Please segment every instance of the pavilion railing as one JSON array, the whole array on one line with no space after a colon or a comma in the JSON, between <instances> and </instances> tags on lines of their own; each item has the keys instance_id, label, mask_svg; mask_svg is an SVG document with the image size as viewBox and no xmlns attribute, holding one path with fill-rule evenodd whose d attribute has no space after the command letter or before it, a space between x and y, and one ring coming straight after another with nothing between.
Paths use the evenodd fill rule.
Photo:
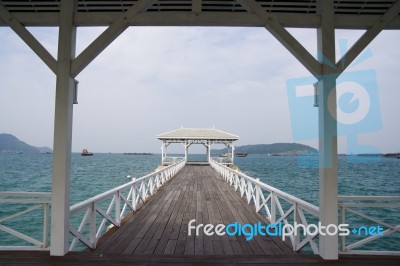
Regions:
<instances>
[{"instance_id":1,"label":"pavilion railing","mask_svg":"<svg viewBox=\"0 0 400 266\"><path fill-rule=\"evenodd\" d=\"M70 213L72 220L74 216L84 213L77 229L71 223L70 228L70 233L73 238L71 242L69 250L74 250L79 242L94 250L99 239L105 232L107 223L120 228L121 221L128 211L134 212L151 196L172 177L182 169L186 161L179 161L174 164L137 179L133 177L132 181L76 204L70 207Z\"/></svg>"},{"instance_id":2,"label":"pavilion railing","mask_svg":"<svg viewBox=\"0 0 400 266\"><path fill-rule=\"evenodd\" d=\"M396 237L393 242L399 243L400 235L400 222L399 220L400 196L339 196L340 224L350 224L350 231L354 230L348 237L346 242L346 236L341 236L340 254L357 254L380 255L400 255L400 250L389 250L387 246L382 250L365 247L372 242L376 243L389 236ZM388 221L383 219L394 215L388 215L388 211L397 216ZM354 222L362 222L358 228L354 228ZM355 234L358 239L354 240ZM351 241L353 243L346 243Z\"/></svg>"},{"instance_id":3,"label":"pavilion railing","mask_svg":"<svg viewBox=\"0 0 400 266\"><path fill-rule=\"evenodd\" d=\"M7 214L0 218L0 230L18 241L16 245L2 245L0 240L0 250L49 250L49 207L51 203L51 193L45 192L0 192L0 204L16 205L12 207L12 211L8 211L9 208L1 210ZM26 231L26 227L18 229L18 225L26 225L28 222L31 226L31 233L23 232ZM40 230L38 227L42 227L42 231L40 234ZM27 243L21 246L19 243ZM38 235L42 236L40 241ZM33 225L38 225L37 227Z\"/></svg>"},{"instance_id":4,"label":"pavilion railing","mask_svg":"<svg viewBox=\"0 0 400 266\"><path fill-rule=\"evenodd\" d=\"M185 159L184 157L168 157L164 158L164 159L162 163L162 165L169 165L176 164L176 163L181 161Z\"/></svg>"},{"instance_id":5,"label":"pavilion railing","mask_svg":"<svg viewBox=\"0 0 400 266\"><path fill-rule=\"evenodd\" d=\"M213 160L209 163L223 178L229 185L239 192L241 197L245 197L248 204L254 205L257 213L262 213L270 223L277 224L282 223L285 225L291 224L292 226L301 224L308 228L309 221L318 221L319 215L319 208L316 206L282 191L266 184L243 173L236 171ZM303 233L298 232L289 236L292 247L294 251L299 251L309 244L314 254L319 254L318 246L316 242L318 234L304 236Z\"/></svg>"}]
</instances>

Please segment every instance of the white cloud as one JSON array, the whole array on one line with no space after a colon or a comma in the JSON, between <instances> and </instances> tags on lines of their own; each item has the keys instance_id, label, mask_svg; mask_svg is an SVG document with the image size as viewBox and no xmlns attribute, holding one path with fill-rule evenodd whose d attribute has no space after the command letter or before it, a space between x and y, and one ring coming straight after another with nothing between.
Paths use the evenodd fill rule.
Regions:
<instances>
[{"instance_id":1,"label":"white cloud","mask_svg":"<svg viewBox=\"0 0 400 266\"><path fill-rule=\"evenodd\" d=\"M79 104L74 107L74 125L73 150L78 151L85 147L97 152L109 152L142 151L159 152L160 143L154 138L157 134L180 127L216 127L241 136L240 144L250 144L292 141L286 86L286 79L309 76L307 70L276 40L263 28L176 28L137 27L128 29L79 75ZM0 131L13 133L19 137L35 145L52 145L52 131L54 111L54 76L40 60L10 30L1 28L0 39L4 40L0 53L1 88L0 93ZM400 36L397 32L383 33L371 46L374 56L358 68L368 67L376 69L379 84L384 128L379 138L369 137L374 145L387 149L389 141L398 145L399 126L395 125L394 111L399 94L394 85L399 83L395 68L400 56L397 48ZM52 54L56 55L57 32L53 29L29 29L50 49ZM77 55L105 28L83 28L78 30ZM289 29L293 34L299 36L312 55L316 53L315 30ZM346 31L344 37L350 37Z\"/></svg>"}]
</instances>

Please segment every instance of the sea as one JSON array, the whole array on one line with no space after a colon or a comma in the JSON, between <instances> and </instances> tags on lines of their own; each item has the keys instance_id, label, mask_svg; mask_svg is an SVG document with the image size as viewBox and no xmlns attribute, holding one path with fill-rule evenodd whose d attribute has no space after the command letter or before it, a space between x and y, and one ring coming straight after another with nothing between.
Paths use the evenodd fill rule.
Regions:
<instances>
[{"instance_id":1,"label":"sea","mask_svg":"<svg viewBox=\"0 0 400 266\"><path fill-rule=\"evenodd\" d=\"M109 153L97 153L93 156L84 157L75 152L72 156L71 191L71 205L84 200L130 181L128 176L139 178L155 170L160 163L161 159L161 154L143 155L129 155ZM271 156L255 154L250 154L246 157L235 158L235 164L246 174L283 191L318 206L319 169L318 168L318 156ZM400 196L400 159L371 156L339 156L339 178L338 183L339 195L376 196ZM0 154L0 191L24 191L51 192L52 160L52 154ZM24 218L17 218L11 221L1 222L2 217L22 209L26 206L0 203L0 224L21 230L28 235L40 238L39 228L41 221L32 221L36 217ZM400 207L396 208L374 209L362 209L367 214L371 214L390 225L400 225ZM389 236L373 242L364 247L367 249L400 251L400 233L396 232ZM21 241L0 230L0 246L7 245L22 245ZM375 224L350 214L346 214L348 224L352 222L357 225L374 226ZM205 155L189 155L189 160L196 161L205 161Z\"/></svg>"}]
</instances>

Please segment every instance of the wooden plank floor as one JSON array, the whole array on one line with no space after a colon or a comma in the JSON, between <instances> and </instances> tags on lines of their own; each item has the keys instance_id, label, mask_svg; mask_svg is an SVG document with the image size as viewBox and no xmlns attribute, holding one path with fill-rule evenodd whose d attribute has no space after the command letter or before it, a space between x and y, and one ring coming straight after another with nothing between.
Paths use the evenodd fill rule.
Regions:
<instances>
[{"instance_id":1,"label":"wooden plank floor","mask_svg":"<svg viewBox=\"0 0 400 266\"><path fill-rule=\"evenodd\" d=\"M234 222L254 224L261 221L265 224L266 220L254 212L254 207L250 206L231 188L226 184L210 166L187 165L166 185L162 188L136 213L120 228L105 237L97 247L95 253L146 255L154 254L187 255L290 255L294 256L298 255L277 237L275 238L259 236L254 237L251 241L247 241L244 236L205 236L201 230L198 237L188 235L188 224L190 220L196 219L197 224L228 224Z\"/></svg>"}]
</instances>

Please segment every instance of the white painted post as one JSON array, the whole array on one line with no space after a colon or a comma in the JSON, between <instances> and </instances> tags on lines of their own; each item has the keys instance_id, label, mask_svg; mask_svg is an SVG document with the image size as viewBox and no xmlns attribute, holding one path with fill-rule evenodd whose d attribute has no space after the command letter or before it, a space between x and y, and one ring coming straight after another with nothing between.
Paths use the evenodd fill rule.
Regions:
<instances>
[{"instance_id":1,"label":"white painted post","mask_svg":"<svg viewBox=\"0 0 400 266\"><path fill-rule=\"evenodd\" d=\"M270 198L271 206L271 217L270 221L271 223L275 223L276 221L276 198L273 192L271 190L271 200Z\"/></svg>"},{"instance_id":2,"label":"white painted post","mask_svg":"<svg viewBox=\"0 0 400 266\"><path fill-rule=\"evenodd\" d=\"M211 161L211 149L212 143L210 142L208 142L208 149L207 160L209 164Z\"/></svg>"},{"instance_id":3,"label":"white painted post","mask_svg":"<svg viewBox=\"0 0 400 266\"><path fill-rule=\"evenodd\" d=\"M232 142L231 144L231 154L232 152L231 157L231 163L234 164L234 146Z\"/></svg>"},{"instance_id":4,"label":"white painted post","mask_svg":"<svg viewBox=\"0 0 400 266\"><path fill-rule=\"evenodd\" d=\"M68 251L70 193L71 150L72 134L73 102L73 94L74 80L71 76L71 61L75 57L76 29L73 25L74 10L76 5L76 1L62 0L61 3L58 49L57 79L56 86L55 119L54 130L52 192L51 221L51 242L50 255L55 256L64 256Z\"/></svg>"},{"instance_id":5,"label":"white painted post","mask_svg":"<svg viewBox=\"0 0 400 266\"><path fill-rule=\"evenodd\" d=\"M208 151L208 162L211 162L211 150L212 144L213 143L209 142L210 147Z\"/></svg>"},{"instance_id":6,"label":"white painted post","mask_svg":"<svg viewBox=\"0 0 400 266\"><path fill-rule=\"evenodd\" d=\"M185 146L185 162L187 162L188 158L188 144L186 141Z\"/></svg>"},{"instance_id":7,"label":"white painted post","mask_svg":"<svg viewBox=\"0 0 400 266\"><path fill-rule=\"evenodd\" d=\"M136 197L137 199L136 187L135 183L134 183L131 189L132 189L131 193L132 197L131 195L132 199L132 203L133 211L136 211L137 210ZM132 181L135 182L136 180L136 178L132 178Z\"/></svg>"},{"instance_id":8,"label":"white painted post","mask_svg":"<svg viewBox=\"0 0 400 266\"><path fill-rule=\"evenodd\" d=\"M168 160L167 159L167 148L168 146L165 142L164 149L164 161Z\"/></svg>"},{"instance_id":9,"label":"white painted post","mask_svg":"<svg viewBox=\"0 0 400 266\"><path fill-rule=\"evenodd\" d=\"M49 232L48 228L49 222L49 205L50 204L47 203L43 204L43 206L44 211L43 214L44 219L43 224L43 247L48 247L48 236Z\"/></svg>"},{"instance_id":10,"label":"white painted post","mask_svg":"<svg viewBox=\"0 0 400 266\"><path fill-rule=\"evenodd\" d=\"M162 161L161 159L161 165L164 165L164 159L165 161L164 154L164 150L165 144L163 141L161 149L162 153L162 159L161 157Z\"/></svg>"},{"instance_id":11,"label":"white painted post","mask_svg":"<svg viewBox=\"0 0 400 266\"><path fill-rule=\"evenodd\" d=\"M121 192L119 189L115 195L115 220L118 226L118 228L121 224Z\"/></svg>"},{"instance_id":12,"label":"white painted post","mask_svg":"<svg viewBox=\"0 0 400 266\"><path fill-rule=\"evenodd\" d=\"M90 207L89 226L89 235L91 247L92 249L96 248L96 204L97 203L93 202Z\"/></svg>"},{"instance_id":13,"label":"white painted post","mask_svg":"<svg viewBox=\"0 0 400 266\"><path fill-rule=\"evenodd\" d=\"M345 207L341 206L340 210L341 216L340 214L341 220L341 224L345 224ZM345 236L341 236L341 251L344 252L345 250L346 244L345 240Z\"/></svg>"},{"instance_id":14,"label":"white painted post","mask_svg":"<svg viewBox=\"0 0 400 266\"><path fill-rule=\"evenodd\" d=\"M294 240L293 247L293 251L297 251L299 243L300 243L300 236L302 232L301 233L300 228L297 228L297 230L295 230L295 233L293 238ZM301 222L301 220L299 214L298 204L296 203L294 203L294 224L300 224Z\"/></svg>"},{"instance_id":15,"label":"white painted post","mask_svg":"<svg viewBox=\"0 0 400 266\"><path fill-rule=\"evenodd\" d=\"M334 20L333 0L321 0L317 1L319 14L320 14L321 24L317 31L317 35L319 58L319 62L321 63L323 76L319 78L318 87L319 119L319 181L320 197L319 195L320 221L323 227L331 224L338 225L338 207L337 160L337 132L336 109L336 68L331 66L335 64L335 43ZM320 235L320 244L319 251L322 258L326 260L338 260L338 236Z\"/></svg>"},{"instance_id":16,"label":"white painted post","mask_svg":"<svg viewBox=\"0 0 400 266\"><path fill-rule=\"evenodd\" d=\"M260 187L257 185L255 185L255 203L256 213L258 213L260 209ZM258 178L255 179L258 181L260 181L260 179Z\"/></svg>"},{"instance_id":17,"label":"white painted post","mask_svg":"<svg viewBox=\"0 0 400 266\"><path fill-rule=\"evenodd\" d=\"M150 196L153 195L153 191L154 193L153 188L153 178L152 175L149 179L148 183L149 187L149 194Z\"/></svg>"}]
</instances>

